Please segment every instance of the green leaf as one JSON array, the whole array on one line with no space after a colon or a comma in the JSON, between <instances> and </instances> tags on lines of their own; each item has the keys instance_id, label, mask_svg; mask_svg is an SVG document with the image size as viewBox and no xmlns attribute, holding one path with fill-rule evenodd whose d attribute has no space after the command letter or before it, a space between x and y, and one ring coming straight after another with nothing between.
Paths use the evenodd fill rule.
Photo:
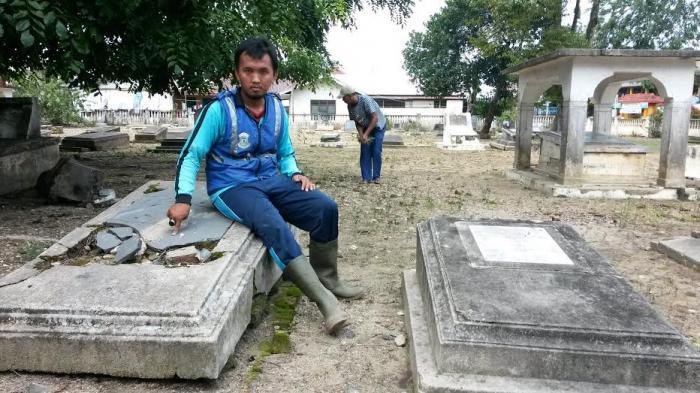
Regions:
<instances>
[{"instance_id":1,"label":"green leaf","mask_svg":"<svg viewBox=\"0 0 700 393\"><path fill-rule=\"evenodd\" d=\"M27 19L21 19L15 26L15 27L18 32L22 32L26 30L30 27L30 21Z\"/></svg>"},{"instance_id":2,"label":"green leaf","mask_svg":"<svg viewBox=\"0 0 700 393\"><path fill-rule=\"evenodd\" d=\"M55 21L55 13L52 11L51 11L44 15L44 24L48 26L49 25Z\"/></svg>"},{"instance_id":3,"label":"green leaf","mask_svg":"<svg viewBox=\"0 0 700 393\"><path fill-rule=\"evenodd\" d=\"M21 42L24 47L28 47L32 46L34 42L34 38L28 30L25 30L21 35L20 40Z\"/></svg>"},{"instance_id":4,"label":"green leaf","mask_svg":"<svg viewBox=\"0 0 700 393\"><path fill-rule=\"evenodd\" d=\"M39 3L33 0L29 0L27 1L30 6L37 10L43 10L43 6Z\"/></svg>"},{"instance_id":5,"label":"green leaf","mask_svg":"<svg viewBox=\"0 0 700 393\"><path fill-rule=\"evenodd\" d=\"M68 38L68 32L65 25L60 21L57 21L55 31L56 29L56 34L58 35L59 39L64 40Z\"/></svg>"},{"instance_id":6,"label":"green leaf","mask_svg":"<svg viewBox=\"0 0 700 393\"><path fill-rule=\"evenodd\" d=\"M0 36L1 38L4 34L4 31L1 23L0 26ZM0 2L2 1L4 0L0 0Z\"/></svg>"},{"instance_id":7,"label":"green leaf","mask_svg":"<svg viewBox=\"0 0 700 393\"><path fill-rule=\"evenodd\" d=\"M179 75L183 73L183 71L180 66L176 64L174 67L174 74L175 74Z\"/></svg>"}]
</instances>

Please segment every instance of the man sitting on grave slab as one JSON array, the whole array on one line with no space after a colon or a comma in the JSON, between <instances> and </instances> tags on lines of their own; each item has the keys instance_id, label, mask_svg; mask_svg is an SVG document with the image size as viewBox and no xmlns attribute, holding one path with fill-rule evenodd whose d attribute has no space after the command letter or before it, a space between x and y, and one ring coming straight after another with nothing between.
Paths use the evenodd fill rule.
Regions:
<instances>
[{"instance_id":1,"label":"man sitting on grave slab","mask_svg":"<svg viewBox=\"0 0 700 393\"><path fill-rule=\"evenodd\" d=\"M338 212L336 203L321 191L298 169L290 137L288 119L279 97L267 91L277 78L278 59L277 50L271 42L262 38L250 38L241 43L235 53L235 74L240 86L235 89L219 93L216 100L204 107L178 159L175 183L176 200L167 213L176 233L188 215L200 160L206 159L207 190L213 204L223 215L248 227L261 238L272 258L288 279L295 283L317 305L324 316L327 332L333 333L345 324L347 317L335 297L356 298L362 296L362 290L345 285L338 277L337 265L338 235ZM287 223L310 232L309 259L304 255Z\"/></svg>"}]
</instances>

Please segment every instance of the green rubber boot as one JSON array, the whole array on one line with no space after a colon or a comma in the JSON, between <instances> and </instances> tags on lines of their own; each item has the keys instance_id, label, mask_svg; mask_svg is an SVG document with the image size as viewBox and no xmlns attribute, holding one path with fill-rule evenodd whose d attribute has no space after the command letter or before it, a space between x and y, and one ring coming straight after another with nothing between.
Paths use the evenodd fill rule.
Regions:
<instances>
[{"instance_id":1,"label":"green rubber boot","mask_svg":"<svg viewBox=\"0 0 700 393\"><path fill-rule=\"evenodd\" d=\"M347 315L340 307L339 303L333 294L322 285L313 269L304 255L301 255L289 262L284 271L286 277L294 283L311 301L315 302L325 319L326 332L330 334L334 333L344 326L348 319Z\"/></svg>"},{"instance_id":2,"label":"green rubber boot","mask_svg":"<svg viewBox=\"0 0 700 393\"><path fill-rule=\"evenodd\" d=\"M332 241L324 243L315 242L312 239L309 245L309 260L319 279L325 287L338 297L343 298L354 299L361 298L364 294L364 289L349 286L339 279L337 267L337 257L338 243L337 239Z\"/></svg>"}]
</instances>

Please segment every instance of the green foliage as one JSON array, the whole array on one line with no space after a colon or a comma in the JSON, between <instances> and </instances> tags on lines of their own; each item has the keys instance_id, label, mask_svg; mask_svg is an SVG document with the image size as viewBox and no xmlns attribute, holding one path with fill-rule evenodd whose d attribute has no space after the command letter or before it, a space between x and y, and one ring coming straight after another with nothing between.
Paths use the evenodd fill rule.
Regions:
<instances>
[{"instance_id":1,"label":"green foliage","mask_svg":"<svg viewBox=\"0 0 700 393\"><path fill-rule=\"evenodd\" d=\"M599 15L602 22L597 29L594 42L596 47L605 48L667 49L679 49L690 46L697 48L700 44L700 7L697 0L607 0L601 2L601 7Z\"/></svg>"},{"instance_id":2,"label":"green foliage","mask_svg":"<svg viewBox=\"0 0 700 393\"><path fill-rule=\"evenodd\" d=\"M284 2L273 0L242 1L236 0L127 0L117 1L105 0L58 2L43 0L0 0L0 76L15 78L22 75L27 69L44 70L48 76L58 76L75 87L94 89L104 82L130 82L135 91L145 89L153 93L182 90L208 92L213 84L222 84L222 78L233 77L233 56L235 48L242 39L252 36L265 36L278 43L283 58L279 76L303 84L312 84L324 75L328 76L333 65L324 46L327 31L334 24L353 26L353 14L365 5L373 8L387 7L395 21L401 23L409 15L413 0L372 0L364 3L360 0L307 0Z\"/></svg>"},{"instance_id":3,"label":"green foliage","mask_svg":"<svg viewBox=\"0 0 700 393\"><path fill-rule=\"evenodd\" d=\"M34 96L38 97L41 107L42 121L52 124L59 125L63 125L79 123L82 121L79 112L82 108L82 102L80 98L80 93L65 86L61 80L55 77L46 77L42 72L28 72L17 78L10 81L15 90L15 96Z\"/></svg>"},{"instance_id":4,"label":"green foliage","mask_svg":"<svg viewBox=\"0 0 700 393\"><path fill-rule=\"evenodd\" d=\"M649 119L649 138L660 138L662 134L663 112L657 111L651 115Z\"/></svg>"}]
</instances>

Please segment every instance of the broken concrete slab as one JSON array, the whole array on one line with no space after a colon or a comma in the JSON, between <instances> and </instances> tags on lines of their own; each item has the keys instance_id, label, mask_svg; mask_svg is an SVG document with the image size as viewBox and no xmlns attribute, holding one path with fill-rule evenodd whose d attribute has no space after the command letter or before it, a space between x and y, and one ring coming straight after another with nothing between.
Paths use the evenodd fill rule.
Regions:
<instances>
[{"instance_id":1,"label":"broken concrete slab","mask_svg":"<svg viewBox=\"0 0 700 393\"><path fill-rule=\"evenodd\" d=\"M691 237L696 238L700 238L700 231L697 231L695 230L691 232Z\"/></svg>"},{"instance_id":2,"label":"broken concrete slab","mask_svg":"<svg viewBox=\"0 0 700 393\"><path fill-rule=\"evenodd\" d=\"M111 150L129 147L129 138L128 134L119 132L119 127L101 127L73 136L64 137L60 145L61 149L85 149L95 151Z\"/></svg>"},{"instance_id":3,"label":"broken concrete slab","mask_svg":"<svg viewBox=\"0 0 700 393\"><path fill-rule=\"evenodd\" d=\"M28 189L35 187L39 176L44 172L54 167L59 160L59 140L55 138L37 138L28 140L8 139L0 139L0 180L0 195Z\"/></svg>"},{"instance_id":4,"label":"broken concrete slab","mask_svg":"<svg viewBox=\"0 0 700 393\"><path fill-rule=\"evenodd\" d=\"M121 244L122 240L116 236L106 231L102 231L97 234L96 239L96 245L101 251L105 253L109 253L113 249Z\"/></svg>"},{"instance_id":5,"label":"broken concrete slab","mask_svg":"<svg viewBox=\"0 0 700 393\"><path fill-rule=\"evenodd\" d=\"M165 136L168 130L168 128L164 126L150 126L143 129L136 131L134 135L134 142L145 143L156 143L162 140Z\"/></svg>"},{"instance_id":6,"label":"broken concrete slab","mask_svg":"<svg viewBox=\"0 0 700 393\"><path fill-rule=\"evenodd\" d=\"M417 390L429 392L552 392L556 391L639 392L697 392L700 374L700 353L658 315L607 262L570 227L564 224L498 220L468 221L452 218L435 218L418 226L418 249L416 271L404 273L407 323L409 327L412 365ZM494 233L509 238L498 249L488 235ZM538 245L539 259L531 258L533 237Z\"/></svg>"},{"instance_id":7,"label":"broken concrete slab","mask_svg":"<svg viewBox=\"0 0 700 393\"><path fill-rule=\"evenodd\" d=\"M184 222L179 233L174 236L165 214L169 206L173 203L175 194L172 182L169 182L167 186L161 191L149 193L134 201L104 223L109 226L129 226L137 231L150 248L161 251L174 247L219 240L231 225L231 221L213 208L204 188L200 187L195 191L189 217Z\"/></svg>"},{"instance_id":8,"label":"broken concrete slab","mask_svg":"<svg viewBox=\"0 0 700 393\"><path fill-rule=\"evenodd\" d=\"M41 137L41 111L38 99L37 97L0 97L0 140L24 140L37 139Z\"/></svg>"},{"instance_id":9,"label":"broken concrete slab","mask_svg":"<svg viewBox=\"0 0 700 393\"><path fill-rule=\"evenodd\" d=\"M113 227L109 228L109 232L110 232L117 237L122 240L124 240L130 237L134 234L134 232L133 228L129 227Z\"/></svg>"},{"instance_id":10,"label":"broken concrete slab","mask_svg":"<svg viewBox=\"0 0 700 393\"><path fill-rule=\"evenodd\" d=\"M115 264L120 264L128 262L133 260L142 247L142 243L140 238L137 234L127 239L122 242L117 249L115 260Z\"/></svg>"},{"instance_id":11,"label":"broken concrete slab","mask_svg":"<svg viewBox=\"0 0 700 393\"><path fill-rule=\"evenodd\" d=\"M101 198L101 192L104 188L104 175L101 170L85 165L70 157L64 157L51 169L41 174L37 183L37 188L41 194L53 200L63 200L86 203L91 203Z\"/></svg>"},{"instance_id":12,"label":"broken concrete slab","mask_svg":"<svg viewBox=\"0 0 700 393\"><path fill-rule=\"evenodd\" d=\"M696 236L692 236L690 237L682 237L674 239L652 243L652 247L658 251L678 262L689 267L700 270L700 239Z\"/></svg>"},{"instance_id":13,"label":"broken concrete slab","mask_svg":"<svg viewBox=\"0 0 700 393\"><path fill-rule=\"evenodd\" d=\"M89 264L84 266L48 266L39 258L31 263L43 265L43 269L25 265L33 274L23 273L21 278L14 272L2 278L0 295L0 370L19 370L66 373L91 373L144 378L216 378L229 357L250 320L255 277L271 263L276 278L282 273L268 257L264 245L248 229L239 224L233 224L224 237L227 241L222 247L228 250L214 261L182 268L176 268L148 263L120 265ZM149 182L81 227L98 226L148 194L143 194L154 182Z\"/></svg>"}]
</instances>

